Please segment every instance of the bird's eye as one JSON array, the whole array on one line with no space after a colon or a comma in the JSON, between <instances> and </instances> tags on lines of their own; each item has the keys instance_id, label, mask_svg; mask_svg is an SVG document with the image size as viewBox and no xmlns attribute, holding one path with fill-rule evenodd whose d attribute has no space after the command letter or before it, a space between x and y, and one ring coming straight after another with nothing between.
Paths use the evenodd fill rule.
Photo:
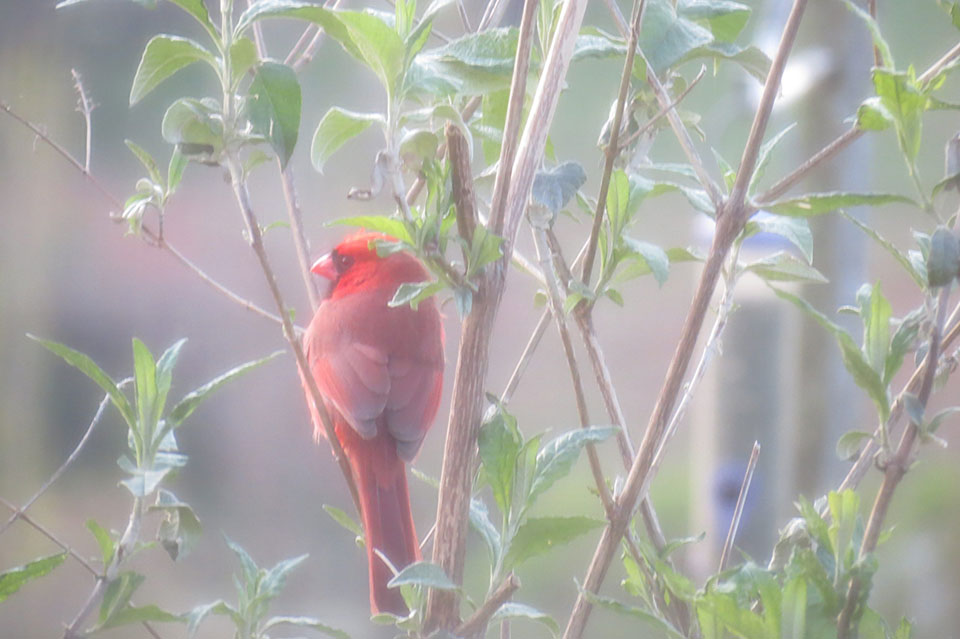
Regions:
<instances>
[{"instance_id":1,"label":"bird's eye","mask_svg":"<svg viewBox=\"0 0 960 639\"><path fill-rule=\"evenodd\" d=\"M354 261L353 257L349 255L344 255L336 252L335 257L335 263L337 267L338 272L342 273L351 267Z\"/></svg>"}]
</instances>

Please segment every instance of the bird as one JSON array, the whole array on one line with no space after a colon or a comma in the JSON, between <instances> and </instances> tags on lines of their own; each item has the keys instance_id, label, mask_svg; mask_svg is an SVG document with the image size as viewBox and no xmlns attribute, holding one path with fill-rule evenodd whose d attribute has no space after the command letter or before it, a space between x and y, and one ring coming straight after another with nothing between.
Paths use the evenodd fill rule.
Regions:
<instances>
[{"instance_id":1,"label":"bird","mask_svg":"<svg viewBox=\"0 0 960 639\"><path fill-rule=\"evenodd\" d=\"M331 281L328 295L318 307L304 335L304 356L333 422L334 431L351 468L358 493L367 554L371 613L410 614L398 589L386 587L394 572L374 551L380 550L398 571L422 558L412 515L405 465L415 458L436 415L441 395L444 361L443 349L444 337L440 313L432 297L422 301L414 308L407 304L392 307L389 303L401 284L430 281L429 272L417 258L405 251L378 256L376 241L394 239L381 233L362 231L347 237L313 264L310 271ZM323 424L303 379L316 442L326 435Z\"/></svg>"}]
</instances>

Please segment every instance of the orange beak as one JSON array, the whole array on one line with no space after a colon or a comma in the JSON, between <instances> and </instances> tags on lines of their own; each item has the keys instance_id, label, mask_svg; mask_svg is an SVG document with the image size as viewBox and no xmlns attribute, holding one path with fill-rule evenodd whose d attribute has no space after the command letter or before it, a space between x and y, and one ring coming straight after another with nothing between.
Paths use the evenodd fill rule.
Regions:
<instances>
[{"instance_id":1,"label":"orange beak","mask_svg":"<svg viewBox=\"0 0 960 639\"><path fill-rule=\"evenodd\" d=\"M310 269L312 273L319 275L334 282L339 275L334 261L332 253L327 253L314 262Z\"/></svg>"}]
</instances>

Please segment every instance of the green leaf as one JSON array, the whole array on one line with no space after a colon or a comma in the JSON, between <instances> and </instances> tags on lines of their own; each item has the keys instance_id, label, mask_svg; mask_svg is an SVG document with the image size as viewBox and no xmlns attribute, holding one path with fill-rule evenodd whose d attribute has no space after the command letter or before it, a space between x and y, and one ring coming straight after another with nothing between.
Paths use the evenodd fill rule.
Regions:
<instances>
[{"instance_id":1,"label":"green leaf","mask_svg":"<svg viewBox=\"0 0 960 639\"><path fill-rule=\"evenodd\" d=\"M560 628L557 622L549 615L531 606L517 602L508 601L500 606L490 619L491 624L507 619L515 619L522 618L537 622L547 627L555 638L560 634Z\"/></svg>"},{"instance_id":2,"label":"green leaf","mask_svg":"<svg viewBox=\"0 0 960 639\"><path fill-rule=\"evenodd\" d=\"M576 162L565 162L554 167L538 171L534 178L531 196L533 201L547 208L555 213L561 210L586 181L586 174L582 166Z\"/></svg>"},{"instance_id":3,"label":"green leaf","mask_svg":"<svg viewBox=\"0 0 960 639\"><path fill-rule=\"evenodd\" d=\"M852 555L859 549L850 547L854 537L854 530L857 522L859 507L859 496L852 490L846 490L841 493L832 490L828 495L828 502L831 518L829 533L834 552L834 557L838 566L848 567L847 562L848 549Z\"/></svg>"},{"instance_id":4,"label":"green leaf","mask_svg":"<svg viewBox=\"0 0 960 639\"><path fill-rule=\"evenodd\" d=\"M151 155L145 150L131 140L125 139L124 141L127 146L147 170L150 178L155 184L163 184L164 181L157 164Z\"/></svg>"},{"instance_id":5,"label":"green leaf","mask_svg":"<svg viewBox=\"0 0 960 639\"><path fill-rule=\"evenodd\" d=\"M782 290L774 288L776 295L790 302L814 319L824 328L833 335L840 347L843 361L846 368L853 378L856 384L866 391L876 405L881 421L885 421L889 413L889 398L887 392L887 388L878 372L872 368L850 335L803 299Z\"/></svg>"},{"instance_id":6,"label":"green leaf","mask_svg":"<svg viewBox=\"0 0 960 639\"><path fill-rule=\"evenodd\" d=\"M416 311L420 303L434 295L444 288L443 283L438 281L432 281L430 282L407 282L400 284L393 297L388 303L388 307L392 308L407 305Z\"/></svg>"},{"instance_id":7,"label":"green leaf","mask_svg":"<svg viewBox=\"0 0 960 639\"><path fill-rule=\"evenodd\" d=\"M911 639L912 635L912 624L906 617L902 617L895 633L893 639ZM954 26L960 27L958 23L960 11L960 7L953 5L958 11L954 13Z\"/></svg>"},{"instance_id":8,"label":"green leaf","mask_svg":"<svg viewBox=\"0 0 960 639\"><path fill-rule=\"evenodd\" d=\"M873 434L862 431L849 431L840 437L836 446L836 455L842 460L846 461L851 460L857 456L864 445L873 438Z\"/></svg>"},{"instance_id":9,"label":"green leaf","mask_svg":"<svg viewBox=\"0 0 960 639\"><path fill-rule=\"evenodd\" d=\"M761 180L764 174L772 152L776 147L791 130L795 128L797 123L793 122L777 134L762 145L759 151L755 170L750 182L749 191L752 193Z\"/></svg>"},{"instance_id":10,"label":"green leaf","mask_svg":"<svg viewBox=\"0 0 960 639\"><path fill-rule=\"evenodd\" d=\"M906 354L913 345L919 333L920 327L925 315L923 307L914 310L901 320L891 340L889 352L884 366L883 381L887 386L899 370Z\"/></svg>"},{"instance_id":11,"label":"green leaf","mask_svg":"<svg viewBox=\"0 0 960 639\"><path fill-rule=\"evenodd\" d=\"M277 616L269 619L262 627L262 632L265 633L272 628L278 626L293 626L315 630L336 639L350 639L350 635L343 631L324 623L317 619L311 617L297 616Z\"/></svg>"},{"instance_id":12,"label":"green leaf","mask_svg":"<svg viewBox=\"0 0 960 639\"><path fill-rule=\"evenodd\" d=\"M280 159L281 167L285 167L291 156L297 140L301 115L301 91L299 82L293 69L282 63L266 61L259 66L249 89L246 105L248 115L254 131L266 137L274 151Z\"/></svg>"},{"instance_id":13,"label":"green leaf","mask_svg":"<svg viewBox=\"0 0 960 639\"><path fill-rule=\"evenodd\" d=\"M505 569L512 568L535 556L543 554L555 547L565 544L582 535L603 525L603 521L581 516L561 517L528 518L519 528L510 542L504 561Z\"/></svg>"},{"instance_id":14,"label":"green leaf","mask_svg":"<svg viewBox=\"0 0 960 639\"><path fill-rule=\"evenodd\" d=\"M787 240L799 249L808 264L813 262L813 238L808 221L804 218L794 218L781 216L758 214L748 221L743 231L744 237L750 237L758 233L767 233L777 235ZM670 261L675 261L672 255Z\"/></svg>"},{"instance_id":15,"label":"green leaf","mask_svg":"<svg viewBox=\"0 0 960 639\"><path fill-rule=\"evenodd\" d=\"M131 571L126 571L119 574L116 578L109 582L105 590L101 604L97 626L101 628L110 627L111 622L129 605L129 601L132 595L145 579L144 575Z\"/></svg>"},{"instance_id":16,"label":"green leaf","mask_svg":"<svg viewBox=\"0 0 960 639\"><path fill-rule=\"evenodd\" d=\"M309 554L304 554L299 556L281 561L267 571L260 582L258 593L267 598L272 599L279 595L285 586L287 576L291 572L308 558Z\"/></svg>"},{"instance_id":17,"label":"green leaf","mask_svg":"<svg viewBox=\"0 0 960 639\"><path fill-rule=\"evenodd\" d=\"M225 540L229 548L237 557L241 566L241 570L242 582L247 592L253 592L259 578L261 572L251 556L243 547L229 539L224 535Z\"/></svg>"},{"instance_id":18,"label":"green leaf","mask_svg":"<svg viewBox=\"0 0 960 639\"><path fill-rule=\"evenodd\" d=\"M749 6L729 0L690 0L678 6L680 13L687 18L706 23L716 39L726 42L733 42L742 31L750 17L752 10Z\"/></svg>"},{"instance_id":19,"label":"green leaf","mask_svg":"<svg viewBox=\"0 0 960 639\"><path fill-rule=\"evenodd\" d=\"M864 325L864 343L863 350L869 364L874 370L883 376L889 351L890 339L889 326L892 309L888 301L882 294L880 283L878 283L870 289L869 307L862 312L862 318Z\"/></svg>"},{"instance_id":20,"label":"green leaf","mask_svg":"<svg viewBox=\"0 0 960 639\"><path fill-rule=\"evenodd\" d=\"M883 37L878 24L871 15L859 7L849 0L842 0L848 9L852 12L864 22L871 34L874 46L879 50L881 56L881 60L884 67L892 68L895 66L889 46Z\"/></svg>"},{"instance_id":21,"label":"green leaf","mask_svg":"<svg viewBox=\"0 0 960 639\"><path fill-rule=\"evenodd\" d=\"M175 427L179 426L210 394L222 386L284 353L281 349L263 358L251 361L238 366L224 373L186 395L173 407L167 417L167 422Z\"/></svg>"},{"instance_id":22,"label":"green leaf","mask_svg":"<svg viewBox=\"0 0 960 639\"><path fill-rule=\"evenodd\" d=\"M774 254L747 264L744 268L745 271L752 272L767 281L787 281L794 282L827 283L827 279L819 270L796 258L788 252L780 251Z\"/></svg>"},{"instance_id":23,"label":"green leaf","mask_svg":"<svg viewBox=\"0 0 960 639\"><path fill-rule=\"evenodd\" d=\"M899 145L910 163L916 159L920 146L922 127L922 116L927 104L927 96L919 91L911 75L875 67L872 72L874 86L881 103L892 117L896 127Z\"/></svg>"},{"instance_id":24,"label":"green leaf","mask_svg":"<svg viewBox=\"0 0 960 639\"><path fill-rule=\"evenodd\" d=\"M101 560L104 567L108 566L113 558L116 546L115 542L109 532L101 527L94 519L88 519L86 525L95 538L101 551Z\"/></svg>"},{"instance_id":25,"label":"green leaf","mask_svg":"<svg viewBox=\"0 0 960 639\"><path fill-rule=\"evenodd\" d=\"M617 282L621 282L648 273L652 273L658 285L662 286L668 278L669 272L669 258L666 252L659 246L624 235L621 240L629 252L622 259L634 262L631 266L623 270L613 279Z\"/></svg>"},{"instance_id":26,"label":"green leaf","mask_svg":"<svg viewBox=\"0 0 960 639\"><path fill-rule=\"evenodd\" d=\"M355 535L360 538L364 537L362 529L358 523L344 511L331 505L323 504L322 508L330 517L344 528Z\"/></svg>"},{"instance_id":27,"label":"green leaf","mask_svg":"<svg viewBox=\"0 0 960 639\"><path fill-rule=\"evenodd\" d=\"M121 457L118 463L124 470L128 472L131 476L119 482L129 490L134 497L144 498L152 494L167 476L186 463L186 456L178 455L165 457L169 460L177 460L172 463L165 463L157 460L152 467L138 467L130 462L126 457ZM157 453L158 458L163 453Z\"/></svg>"},{"instance_id":28,"label":"green leaf","mask_svg":"<svg viewBox=\"0 0 960 639\"><path fill-rule=\"evenodd\" d=\"M426 561L418 561L405 567L388 582L387 587L396 588L406 585L413 585L441 590L457 590L458 586L454 584L439 565Z\"/></svg>"},{"instance_id":29,"label":"green leaf","mask_svg":"<svg viewBox=\"0 0 960 639\"><path fill-rule=\"evenodd\" d=\"M780 215L802 217L810 217L832 212L838 209L857 206L875 206L892 203L902 203L915 205L914 201L904 196L893 194L869 193L849 193L833 192L831 193L815 193L785 200L781 200L765 207L768 211Z\"/></svg>"},{"instance_id":30,"label":"green leaf","mask_svg":"<svg viewBox=\"0 0 960 639\"><path fill-rule=\"evenodd\" d=\"M693 50L713 42L714 36L709 30L679 15L675 4L669 0L652 0L646 3L641 34L638 43L652 68L659 74L679 62Z\"/></svg>"},{"instance_id":31,"label":"green leaf","mask_svg":"<svg viewBox=\"0 0 960 639\"><path fill-rule=\"evenodd\" d=\"M717 41L716 40L703 46L698 47L688 52L676 65L692 60L703 59L711 60L716 64L722 61L728 61L737 64L759 82L764 83L772 63L770 58L759 48L755 46L741 46L737 44Z\"/></svg>"},{"instance_id":32,"label":"green leaf","mask_svg":"<svg viewBox=\"0 0 960 639\"><path fill-rule=\"evenodd\" d=\"M167 175L167 186L166 190L168 196L174 193L177 189L181 181L183 173L186 167L188 161L185 155L181 152L179 148L175 147L170 159Z\"/></svg>"},{"instance_id":33,"label":"green leaf","mask_svg":"<svg viewBox=\"0 0 960 639\"><path fill-rule=\"evenodd\" d=\"M134 428L136 421L132 408L127 398L107 374L88 356L62 344L27 334L27 337L36 341L71 365L85 374L110 396L112 402L121 414L130 428Z\"/></svg>"},{"instance_id":34,"label":"green leaf","mask_svg":"<svg viewBox=\"0 0 960 639\"><path fill-rule=\"evenodd\" d=\"M510 513L518 454L523 443L516 425L516 420L502 405L496 404L481 426L478 437L478 448L483 470L483 475L490 487L501 513Z\"/></svg>"},{"instance_id":35,"label":"green leaf","mask_svg":"<svg viewBox=\"0 0 960 639\"><path fill-rule=\"evenodd\" d=\"M891 242L883 237L874 229L853 216L841 211L840 214L846 219L851 222L870 237L890 254L908 273L919 286L926 287L926 278L916 270L908 257L903 253Z\"/></svg>"},{"instance_id":36,"label":"green leaf","mask_svg":"<svg viewBox=\"0 0 960 639\"><path fill-rule=\"evenodd\" d=\"M483 540L490 554L491 564L495 564L500 555L501 549L501 541L500 534L493 525L490 519L486 504L480 499L473 497L471 500L469 514L470 524Z\"/></svg>"},{"instance_id":37,"label":"green leaf","mask_svg":"<svg viewBox=\"0 0 960 639\"><path fill-rule=\"evenodd\" d=\"M608 597L596 594L580 587L580 591L586 600L592 604L609 611L639 620L663 632L665 636L672 637L676 639L683 639L684 635L675 629L670 623L656 615L636 606L629 605Z\"/></svg>"},{"instance_id":38,"label":"green leaf","mask_svg":"<svg viewBox=\"0 0 960 639\"><path fill-rule=\"evenodd\" d=\"M223 147L223 126L217 106L211 100L203 101L190 98L181 98L174 102L167 110L162 121L161 130L164 139L169 143L179 145L185 155L217 155Z\"/></svg>"},{"instance_id":39,"label":"green leaf","mask_svg":"<svg viewBox=\"0 0 960 639\"><path fill-rule=\"evenodd\" d=\"M247 37L241 37L232 44L230 50L231 74L231 82L235 87L246 73L258 63L259 57L255 43Z\"/></svg>"},{"instance_id":40,"label":"green leaf","mask_svg":"<svg viewBox=\"0 0 960 639\"><path fill-rule=\"evenodd\" d=\"M926 262L928 281L930 287L948 286L960 275L960 242L952 231L945 227L939 227L932 236L930 242L930 248Z\"/></svg>"},{"instance_id":41,"label":"green leaf","mask_svg":"<svg viewBox=\"0 0 960 639\"><path fill-rule=\"evenodd\" d=\"M370 13L351 11L338 11L339 18L347 28L356 48L360 51L363 60L378 76L386 89L389 96L396 96L403 75L406 53L404 42L395 30L378 17Z\"/></svg>"},{"instance_id":42,"label":"green leaf","mask_svg":"<svg viewBox=\"0 0 960 639\"><path fill-rule=\"evenodd\" d=\"M132 84L128 103L133 106L165 80L181 69L199 61L207 62L216 72L219 65L213 54L201 45L193 40L176 36L164 35L156 35L146 45Z\"/></svg>"},{"instance_id":43,"label":"green leaf","mask_svg":"<svg viewBox=\"0 0 960 639\"><path fill-rule=\"evenodd\" d=\"M152 438L155 431L156 421L154 414L154 408L157 398L156 364L151 353L141 340L133 337L133 350L136 392L138 413L137 427L145 443L149 446L152 442Z\"/></svg>"},{"instance_id":44,"label":"green leaf","mask_svg":"<svg viewBox=\"0 0 960 639\"><path fill-rule=\"evenodd\" d=\"M153 604L137 607L128 605L111 616L108 621L98 627L104 629L112 628L136 623L151 622L169 622L182 623L186 622L186 617L174 614L164 610Z\"/></svg>"},{"instance_id":45,"label":"green leaf","mask_svg":"<svg viewBox=\"0 0 960 639\"><path fill-rule=\"evenodd\" d=\"M158 493L155 504L149 507L150 512L160 511L165 514L158 530L157 537L163 547L174 561L178 560L188 555L195 545L201 534L201 525L198 517L190 505L178 499L172 492L162 489Z\"/></svg>"},{"instance_id":46,"label":"green leaf","mask_svg":"<svg viewBox=\"0 0 960 639\"><path fill-rule=\"evenodd\" d=\"M406 83L408 92L423 92L440 96L463 95L484 95L509 88L518 37L517 28L486 29L480 33L470 33L452 41L441 47L420 53L413 61L407 74Z\"/></svg>"},{"instance_id":47,"label":"green leaf","mask_svg":"<svg viewBox=\"0 0 960 639\"><path fill-rule=\"evenodd\" d=\"M321 120L314 134L311 146L311 160L316 170L322 173L324 164L338 149L351 139L365 130L374 122L384 124L383 116L375 113L359 113L345 110L338 107L332 107L326 113Z\"/></svg>"},{"instance_id":48,"label":"green leaf","mask_svg":"<svg viewBox=\"0 0 960 639\"><path fill-rule=\"evenodd\" d=\"M885 130L894 124L894 120L893 116L884 105L882 101L879 97L874 96L866 99L858 108L856 116L856 125L859 129L871 131L880 131Z\"/></svg>"},{"instance_id":49,"label":"green leaf","mask_svg":"<svg viewBox=\"0 0 960 639\"><path fill-rule=\"evenodd\" d=\"M616 434L619 429L615 426L584 428L568 432L548 442L537 454L535 468L527 501L528 505L533 503L537 496L543 493L559 479L568 475L579 456L580 452L586 445L599 443Z\"/></svg>"},{"instance_id":50,"label":"green leaf","mask_svg":"<svg viewBox=\"0 0 960 639\"><path fill-rule=\"evenodd\" d=\"M339 17L342 12L328 10L316 4L294 0L260 0L250 4L247 10L243 12L237 21L235 31L238 35L246 32L255 22L267 18L299 18L316 24L322 28L327 35L335 40L351 55L359 60L364 61L363 55L355 43L348 28Z\"/></svg>"},{"instance_id":51,"label":"green leaf","mask_svg":"<svg viewBox=\"0 0 960 639\"><path fill-rule=\"evenodd\" d=\"M28 582L46 575L61 564L67 556L67 551L58 554L36 559L24 565L0 572L0 602L3 602Z\"/></svg>"},{"instance_id":52,"label":"green leaf","mask_svg":"<svg viewBox=\"0 0 960 639\"><path fill-rule=\"evenodd\" d=\"M188 622L187 631L188 635L192 637L195 633L200 624L207 616L211 614L231 617L237 627L241 627L244 622L244 620L236 610L222 600L218 600L214 602L197 606L185 616Z\"/></svg>"},{"instance_id":53,"label":"green leaf","mask_svg":"<svg viewBox=\"0 0 960 639\"><path fill-rule=\"evenodd\" d=\"M328 225L340 225L355 226L370 231L380 232L385 234L409 245L413 246L414 242L407 229L403 221L397 218L377 215L369 215L367 216L359 216L340 218L327 222Z\"/></svg>"},{"instance_id":54,"label":"green leaf","mask_svg":"<svg viewBox=\"0 0 960 639\"><path fill-rule=\"evenodd\" d=\"M931 434L935 433L940 426L944 419L952 415L960 413L960 407L955 406L949 407L938 412L925 426L925 431Z\"/></svg>"},{"instance_id":55,"label":"green leaf","mask_svg":"<svg viewBox=\"0 0 960 639\"><path fill-rule=\"evenodd\" d=\"M220 36L210 19L204 0L170 0L196 19L204 28L215 42L220 42Z\"/></svg>"}]
</instances>

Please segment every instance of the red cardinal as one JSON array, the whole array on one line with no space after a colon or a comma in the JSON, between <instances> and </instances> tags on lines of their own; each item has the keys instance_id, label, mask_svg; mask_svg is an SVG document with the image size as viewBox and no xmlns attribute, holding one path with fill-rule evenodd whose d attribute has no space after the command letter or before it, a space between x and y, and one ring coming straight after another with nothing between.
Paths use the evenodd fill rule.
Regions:
<instances>
[{"instance_id":1,"label":"red cardinal","mask_svg":"<svg viewBox=\"0 0 960 639\"><path fill-rule=\"evenodd\" d=\"M415 311L408 304L392 308L388 305L401 283L427 281L428 273L416 258L403 252L380 258L372 244L386 235L364 232L349 237L313 265L311 271L332 281L330 296L319 307L304 337L305 355L332 419L337 437L349 461L358 490L369 565L371 612L388 612L404 616L408 612L398 589L388 589L386 583L393 577L389 568L373 551L378 548L399 570L421 558L410 506L405 464L414 458L436 414L441 392L443 364L443 334L439 313L432 298L421 302ZM308 394L316 438L326 433Z\"/></svg>"}]
</instances>

